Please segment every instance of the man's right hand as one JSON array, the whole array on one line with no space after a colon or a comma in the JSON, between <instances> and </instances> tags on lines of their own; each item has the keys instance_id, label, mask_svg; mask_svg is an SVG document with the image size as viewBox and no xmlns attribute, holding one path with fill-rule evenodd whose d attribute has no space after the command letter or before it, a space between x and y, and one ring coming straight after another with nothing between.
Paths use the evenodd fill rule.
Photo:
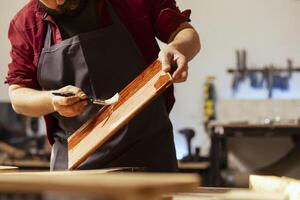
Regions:
<instances>
[{"instance_id":1,"label":"man's right hand","mask_svg":"<svg viewBox=\"0 0 300 200\"><path fill-rule=\"evenodd\" d=\"M70 97L66 97L58 96L53 95L52 100L52 104L54 111L58 112L61 116L68 117L75 117L79 115L83 112L85 108L88 104L87 96L81 89L74 86L67 86L55 91L52 92L65 93L72 93L76 95Z\"/></svg>"}]
</instances>

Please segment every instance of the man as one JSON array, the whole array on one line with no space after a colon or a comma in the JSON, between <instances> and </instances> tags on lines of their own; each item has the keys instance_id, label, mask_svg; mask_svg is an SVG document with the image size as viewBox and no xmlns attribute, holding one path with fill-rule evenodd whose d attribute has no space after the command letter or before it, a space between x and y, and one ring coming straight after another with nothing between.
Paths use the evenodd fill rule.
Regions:
<instances>
[{"instance_id":1,"label":"man","mask_svg":"<svg viewBox=\"0 0 300 200\"><path fill-rule=\"evenodd\" d=\"M177 64L177 68L173 74L174 83L184 82L188 75L188 62L196 55L200 48L199 38L196 32L188 22L190 11L180 12L176 6L175 0L39 0L31 0L14 18L10 25L9 36L12 46L11 56L12 58L6 82L10 85L9 92L12 104L16 112L30 116L45 116L50 141L53 145L51 164L51 170L67 170L67 145L66 140L71 134L96 113L100 108L91 104L86 100L88 96L105 99L119 91L158 57L165 71L170 71L171 65ZM168 113L171 109L174 101L172 88L162 96L158 98L128 124L113 138L91 156L78 169L89 169L109 167L142 167L149 171L176 171L176 159L173 139L172 126L168 117ZM168 44L164 49L160 51L155 37ZM54 96L52 92L69 93L75 93L70 97L64 97Z\"/></svg>"}]
</instances>

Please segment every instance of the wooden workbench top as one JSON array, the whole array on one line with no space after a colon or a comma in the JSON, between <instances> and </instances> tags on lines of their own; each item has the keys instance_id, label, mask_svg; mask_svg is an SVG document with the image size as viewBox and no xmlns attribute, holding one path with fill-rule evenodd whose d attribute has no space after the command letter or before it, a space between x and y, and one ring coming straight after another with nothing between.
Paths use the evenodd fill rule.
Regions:
<instances>
[{"instance_id":1,"label":"wooden workbench top","mask_svg":"<svg viewBox=\"0 0 300 200\"><path fill-rule=\"evenodd\" d=\"M170 197L166 197L165 200L287 200L285 195L281 193L269 192L260 192L254 191L247 189L241 189L235 188L237 189L229 188L198 188L198 189L191 193L182 193L176 194Z\"/></svg>"},{"instance_id":2,"label":"wooden workbench top","mask_svg":"<svg viewBox=\"0 0 300 200\"><path fill-rule=\"evenodd\" d=\"M186 192L191 191L198 187L200 181L198 175L182 174L156 174L134 173L97 174L96 171L84 171L78 172L57 172L53 173L49 172L41 173L37 174L33 173L8 173L0 174L0 192L14 192L37 193L41 193L49 191L79 193L85 193L116 198L119 199L155 199L163 194L170 193Z\"/></svg>"}]
</instances>

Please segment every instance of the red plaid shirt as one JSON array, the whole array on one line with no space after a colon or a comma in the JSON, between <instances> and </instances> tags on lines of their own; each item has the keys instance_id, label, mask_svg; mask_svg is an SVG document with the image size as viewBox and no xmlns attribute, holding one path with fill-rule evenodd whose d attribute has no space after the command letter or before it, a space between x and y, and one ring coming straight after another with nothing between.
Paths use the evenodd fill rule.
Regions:
<instances>
[{"instance_id":1,"label":"red plaid shirt","mask_svg":"<svg viewBox=\"0 0 300 200\"><path fill-rule=\"evenodd\" d=\"M53 39L54 43L58 43L62 40L60 32L58 27L50 16L38 7L38 0L30 0L16 15L11 21L8 36L10 40L12 48L10 56L12 60L9 66L6 82L10 85L15 84L23 85L30 88L41 89L37 81L37 66L39 61L41 50L43 46L46 29L48 21L54 24L53 29ZM158 57L159 50L160 50L155 38L156 37L162 41L167 42L172 34L179 26L182 22L189 21L190 9L181 13L176 4L175 0L110 0L121 20L132 35L149 65ZM101 19L100 27L105 27L111 23L110 15L106 12L104 0L99 0L99 16ZM168 110L171 110L175 100L172 87L164 94L167 104ZM48 133L50 133L53 126L49 117L46 118ZM52 142L51 136L49 141Z\"/></svg>"}]
</instances>

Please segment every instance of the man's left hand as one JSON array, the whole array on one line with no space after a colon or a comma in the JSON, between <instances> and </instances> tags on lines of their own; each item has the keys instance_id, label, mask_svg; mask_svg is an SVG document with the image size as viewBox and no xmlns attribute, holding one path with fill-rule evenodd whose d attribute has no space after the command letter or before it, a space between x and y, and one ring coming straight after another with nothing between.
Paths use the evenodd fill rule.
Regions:
<instances>
[{"instance_id":1,"label":"man's left hand","mask_svg":"<svg viewBox=\"0 0 300 200\"><path fill-rule=\"evenodd\" d=\"M171 70L171 66L175 66L174 65L177 67L172 75L173 79L174 82L177 83L185 82L187 80L188 74L188 59L173 46L171 45L167 45L164 49L163 48L159 54L159 59L161 62L163 71L168 72L172 71Z\"/></svg>"}]
</instances>

